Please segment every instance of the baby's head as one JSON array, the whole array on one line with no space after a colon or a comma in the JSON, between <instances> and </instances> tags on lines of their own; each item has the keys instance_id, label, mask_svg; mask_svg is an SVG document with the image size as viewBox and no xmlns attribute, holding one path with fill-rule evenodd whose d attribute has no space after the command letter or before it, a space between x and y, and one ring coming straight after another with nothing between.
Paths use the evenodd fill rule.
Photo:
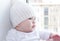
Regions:
<instances>
[{"instance_id":1,"label":"baby's head","mask_svg":"<svg viewBox=\"0 0 60 41\"><path fill-rule=\"evenodd\" d=\"M29 32L33 31L33 30L35 26L35 18L34 11L32 7L26 3L20 2L16 2L11 8L10 13L10 17L13 27L17 30L25 32Z\"/></svg>"}]
</instances>

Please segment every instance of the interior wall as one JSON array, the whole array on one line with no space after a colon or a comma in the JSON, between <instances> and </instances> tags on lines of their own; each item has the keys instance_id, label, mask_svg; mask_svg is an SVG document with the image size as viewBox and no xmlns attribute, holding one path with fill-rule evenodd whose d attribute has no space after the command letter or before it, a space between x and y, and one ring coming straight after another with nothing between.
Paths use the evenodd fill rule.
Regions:
<instances>
[{"instance_id":1,"label":"interior wall","mask_svg":"<svg viewBox=\"0 0 60 41\"><path fill-rule=\"evenodd\" d=\"M17 1L18 0L0 0L0 41L5 41L6 36L9 29L13 27L10 25L9 15L9 11L12 4L10 3L13 3ZM21 0L25 2L27 1L25 0Z\"/></svg>"},{"instance_id":2,"label":"interior wall","mask_svg":"<svg viewBox=\"0 0 60 41\"><path fill-rule=\"evenodd\" d=\"M0 41L6 41L4 40L7 33L11 26L10 27L9 18L9 11L11 3L11 0L0 0Z\"/></svg>"}]
</instances>

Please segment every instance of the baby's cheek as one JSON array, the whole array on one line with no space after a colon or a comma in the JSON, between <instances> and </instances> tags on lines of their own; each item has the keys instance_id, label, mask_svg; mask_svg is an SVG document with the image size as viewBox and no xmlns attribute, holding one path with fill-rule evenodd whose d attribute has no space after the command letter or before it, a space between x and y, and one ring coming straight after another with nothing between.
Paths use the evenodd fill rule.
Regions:
<instances>
[{"instance_id":1,"label":"baby's cheek","mask_svg":"<svg viewBox=\"0 0 60 41\"><path fill-rule=\"evenodd\" d=\"M32 23L27 23L27 26L30 27L32 26Z\"/></svg>"}]
</instances>

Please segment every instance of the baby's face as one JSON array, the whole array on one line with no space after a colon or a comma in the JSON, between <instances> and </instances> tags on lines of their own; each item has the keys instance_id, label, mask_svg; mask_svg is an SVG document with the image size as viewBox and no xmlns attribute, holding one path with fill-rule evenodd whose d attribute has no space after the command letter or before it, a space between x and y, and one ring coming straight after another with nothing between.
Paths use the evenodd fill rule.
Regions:
<instances>
[{"instance_id":1,"label":"baby's face","mask_svg":"<svg viewBox=\"0 0 60 41\"><path fill-rule=\"evenodd\" d=\"M32 18L29 18L19 24L18 23L17 29L18 27L18 30L25 32L32 32L35 27L35 17L30 17Z\"/></svg>"}]
</instances>

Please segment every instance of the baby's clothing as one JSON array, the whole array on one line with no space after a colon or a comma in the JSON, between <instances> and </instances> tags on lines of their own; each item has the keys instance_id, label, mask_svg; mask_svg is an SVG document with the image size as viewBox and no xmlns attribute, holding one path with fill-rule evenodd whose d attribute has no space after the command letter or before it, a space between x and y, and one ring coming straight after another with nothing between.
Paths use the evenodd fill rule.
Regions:
<instances>
[{"instance_id":1,"label":"baby's clothing","mask_svg":"<svg viewBox=\"0 0 60 41\"><path fill-rule=\"evenodd\" d=\"M8 33L7 38L6 36L6 41L40 41L40 39L48 40L47 39L49 38L50 34L49 32L45 32L44 30L44 32L40 31L35 31L28 33L18 31L15 29L11 29Z\"/></svg>"}]
</instances>

